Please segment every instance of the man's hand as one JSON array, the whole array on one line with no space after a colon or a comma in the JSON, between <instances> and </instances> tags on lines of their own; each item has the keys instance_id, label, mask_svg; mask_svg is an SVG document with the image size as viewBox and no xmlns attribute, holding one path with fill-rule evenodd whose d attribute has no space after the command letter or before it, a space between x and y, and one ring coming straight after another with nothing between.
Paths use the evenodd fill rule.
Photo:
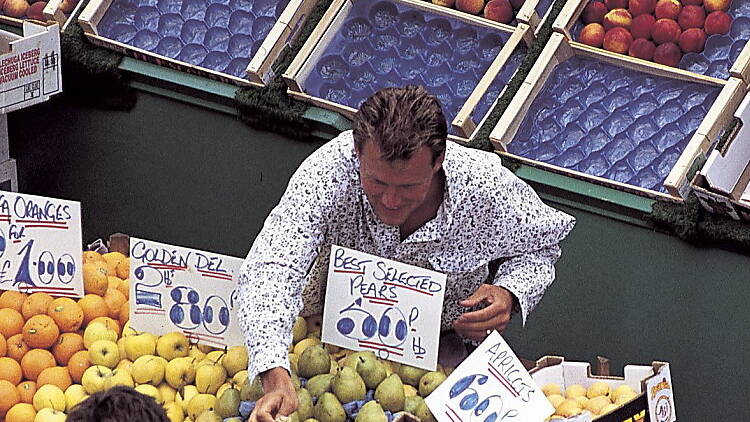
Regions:
<instances>
[{"instance_id":1,"label":"man's hand","mask_svg":"<svg viewBox=\"0 0 750 422\"><path fill-rule=\"evenodd\" d=\"M297 395L289 374L284 368L277 367L260 374L261 379L265 393L257 402L255 407L250 416L247 422L273 422L280 416L287 416L295 411L298 406L298 400Z\"/></svg>"},{"instance_id":2,"label":"man's hand","mask_svg":"<svg viewBox=\"0 0 750 422\"><path fill-rule=\"evenodd\" d=\"M483 341L488 334L488 330L496 330L502 333L511 319L511 314L514 304L514 296L507 289L489 284L483 284L470 296L458 303L462 306L469 308L484 302L485 307L476 311L464 313L458 317L454 324L455 331L465 338L477 341Z\"/></svg>"}]
</instances>

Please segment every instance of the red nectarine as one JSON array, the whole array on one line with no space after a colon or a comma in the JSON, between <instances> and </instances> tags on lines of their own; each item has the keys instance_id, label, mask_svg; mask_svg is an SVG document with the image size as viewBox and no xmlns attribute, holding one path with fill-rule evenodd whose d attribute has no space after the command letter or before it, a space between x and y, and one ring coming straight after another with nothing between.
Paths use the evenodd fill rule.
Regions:
<instances>
[{"instance_id":1,"label":"red nectarine","mask_svg":"<svg viewBox=\"0 0 750 422\"><path fill-rule=\"evenodd\" d=\"M651 35L653 40L656 44L671 43L677 44L682 31L679 25L676 21L669 19L658 19L653 26Z\"/></svg>"},{"instance_id":2,"label":"red nectarine","mask_svg":"<svg viewBox=\"0 0 750 422\"><path fill-rule=\"evenodd\" d=\"M630 0L628 9L634 18L635 17L644 14L651 14L654 12L656 4L656 0Z\"/></svg>"},{"instance_id":3,"label":"red nectarine","mask_svg":"<svg viewBox=\"0 0 750 422\"><path fill-rule=\"evenodd\" d=\"M631 32L634 39L643 38L650 39L652 30L655 22L656 21L653 15L649 14L642 14L634 18L631 27Z\"/></svg>"},{"instance_id":4,"label":"red nectarine","mask_svg":"<svg viewBox=\"0 0 750 422\"><path fill-rule=\"evenodd\" d=\"M510 23L513 19L513 9L509 0L490 0L486 5L484 9L484 14L485 18L502 23Z\"/></svg>"},{"instance_id":5,"label":"red nectarine","mask_svg":"<svg viewBox=\"0 0 750 422\"><path fill-rule=\"evenodd\" d=\"M653 42L644 38L638 38L632 42L628 52L629 56L647 60L652 60L656 46Z\"/></svg>"},{"instance_id":6,"label":"red nectarine","mask_svg":"<svg viewBox=\"0 0 750 422\"><path fill-rule=\"evenodd\" d=\"M688 5L683 7L678 17L678 22L682 30L685 30L689 28L703 28L706 16L703 7L699 6L692 5Z\"/></svg>"},{"instance_id":7,"label":"red nectarine","mask_svg":"<svg viewBox=\"0 0 750 422\"><path fill-rule=\"evenodd\" d=\"M605 29L601 24L597 23L590 23L583 28L579 34L578 41L587 45L595 47L602 47L605 34Z\"/></svg>"},{"instance_id":8,"label":"red nectarine","mask_svg":"<svg viewBox=\"0 0 750 422\"><path fill-rule=\"evenodd\" d=\"M725 34L729 32L731 28L732 18L726 13L722 11L716 11L709 13L705 20L704 28L707 35L720 34Z\"/></svg>"},{"instance_id":9,"label":"red nectarine","mask_svg":"<svg viewBox=\"0 0 750 422\"><path fill-rule=\"evenodd\" d=\"M687 30L683 31L679 39L679 46L683 53L693 52L698 53L703 52L707 36L703 29L699 28L688 28Z\"/></svg>"},{"instance_id":10,"label":"red nectarine","mask_svg":"<svg viewBox=\"0 0 750 422\"><path fill-rule=\"evenodd\" d=\"M724 11L724 12L728 11L731 5L731 0L704 0L703 6L708 13L715 11Z\"/></svg>"},{"instance_id":11,"label":"red nectarine","mask_svg":"<svg viewBox=\"0 0 750 422\"><path fill-rule=\"evenodd\" d=\"M674 67L678 66L682 56L680 49L676 44L669 42L657 46L654 52L654 62Z\"/></svg>"},{"instance_id":12,"label":"red nectarine","mask_svg":"<svg viewBox=\"0 0 750 422\"><path fill-rule=\"evenodd\" d=\"M623 9L613 9L604 16L603 25L607 31L615 27L622 27L628 29L631 27L632 21L632 16L627 10Z\"/></svg>"},{"instance_id":13,"label":"red nectarine","mask_svg":"<svg viewBox=\"0 0 750 422\"><path fill-rule=\"evenodd\" d=\"M484 0L456 0L455 5L455 9L472 14L477 15L481 13L484 7Z\"/></svg>"},{"instance_id":14,"label":"red nectarine","mask_svg":"<svg viewBox=\"0 0 750 422\"><path fill-rule=\"evenodd\" d=\"M633 40L631 34L627 29L620 27L615 27L605 33L603 44L604 49L621 54L626 54L628 51Z\"/></svg>"},{"instance_id":15,"label":"red nectarine","mask_svg":"<svg viewBox=\"0 0 750 422\"><path fill-rule=\"evenodd\" d=\"M656 19L663 19L663 18L676 20L677 19L682 8L681 3L677 0L658 0L656 5L654 14Z\"/></svg>"}]
</instances>

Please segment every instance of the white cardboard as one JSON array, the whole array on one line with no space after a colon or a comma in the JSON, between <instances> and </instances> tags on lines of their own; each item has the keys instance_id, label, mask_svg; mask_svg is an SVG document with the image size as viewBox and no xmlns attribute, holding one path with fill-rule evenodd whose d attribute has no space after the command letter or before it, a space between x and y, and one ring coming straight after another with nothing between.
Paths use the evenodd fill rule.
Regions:
<instances>
[{"instance_id":1,"label":"white cardboard","mask_svg":"<svg viewBox=\"0 0 750 422\"><path fill-rule=\"evenodd\" d=\"M51 95L56 94L62 91L60 59L60 42L59 25L55 24L47 27L27 22L23 22L23 37L7 31L0 31L0 113L6 113L24 108L48 100Z\"/></svg>"},{"instance_id":2,"label":"white cardboard","mask_svg":"<svg viewBox=\"0 0 750 422\"><path fill-rule=\"evenodd\" d=\"M742 121L742 125L731 142L723 155L719 150L713 150L701 172L711 188L728 195L732 193L750 160L750 96L746 96L737 110L733 115Z\"/></svg>"},{"instance_id":3,"label":"white cardboard","mask_svg":"<svg viewBox=\"0 0 750 422\"><path fill-rule=\"evenodd\" d=\"M334 245L332 246L325 299L322 333L322 341L353 350L372 350L381 358L398 362L429 370L436 370L440 329L446 279L447 275Z\"/></svg>"},{"instance_id":4,"label":"white cardboard","mask_svg":"<svg viewBox=\"0 0 750 422\"><path fill-rule=\"evenodd\" d=\"M17 193L0 191L0 290L16 290L29 293L42 292L55 296L82 297L84 293L82 274L82 243L80 206L78 202Z\"/></svg>"},{"instance_id":5,"label":"white cardboard","mask_svg":"<svg viewBox=\"0 0 750 422\"><path fill-rule=\"evenodd\" d=\"M501 335L495 331L489 335L481 345L436 389L425 400L432 413L439 422L480 422L484 420L541 422L554 413L554 409Z\"/></svg>"},{"instance_id":6,"label":"white cardboard","mask_svg":"<svg viewBox=\"0 0 750 422\"><path fill-rule=\"evenodd\" d=\"M665 364L659 370L655 376L646 381L647 400L649 405L650 422L675 422L676 420L674 399L670 369L669 365Z\"/></svg>"},{"instance_id":7,"label":"white cardboard","mask_svg":"<svg viewBox=\"0 0 750 422\"><path fill-rule=\"evenodd\" d=\"M135 329L161 335L174 331L182 332L193 341L217 347L244 345L243 336L238 324L234 307L236 302L236 283L234 277L238 273L243 259L130 237L130 244L130 324Z\"/></svg>"}]
</instances>

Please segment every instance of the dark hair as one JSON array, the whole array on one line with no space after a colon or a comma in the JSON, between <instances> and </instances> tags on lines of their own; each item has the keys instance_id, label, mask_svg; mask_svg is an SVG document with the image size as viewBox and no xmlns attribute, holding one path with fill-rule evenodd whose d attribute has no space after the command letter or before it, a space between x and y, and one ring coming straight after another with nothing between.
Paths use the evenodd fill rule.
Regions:
<instances>
[{"instance_id":1,"label":"dark hair","mask_svg":"<svg viewBox=\"0 0 750 422\"><path fill-rule=\"evenodd\" d=\"M382 159L389 161L408 159L423 146L429 147L432 152L433 162L445 151L447 132L446 121L439 100L422 87L413 85L402 88L387 88L380 90L368 98L361 106L354 119L353 134L356 150L361 153L366 141L373 141L382 152Z\"/></svg>"},{"instance_id":2,"label":"dark hair","mask_svg":"<svg viewBox=\"0 0 750 422\"><path fill-rule=\"evenodd\" d=\"M151 397L140 393L132 388L124 386L116 386L104 391L95 393L74 407L67 417L67 422L169 422L164 408Z\"/></svg>"}]
</instances>

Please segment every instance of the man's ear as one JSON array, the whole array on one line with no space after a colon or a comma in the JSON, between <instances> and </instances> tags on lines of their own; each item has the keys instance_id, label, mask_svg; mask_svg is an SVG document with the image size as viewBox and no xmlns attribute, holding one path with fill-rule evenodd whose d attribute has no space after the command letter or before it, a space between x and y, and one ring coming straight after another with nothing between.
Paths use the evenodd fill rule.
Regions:
<instances>
[{"instance_id":1,"label":"man's ear","mask_svg":"<svg viewBox=\"0 0 750 422\"><path fill-rule=\"evenodd\" d=\"M433 166L433 172L437 172L441 168L445 157L445 153L444 152L439 155L439 156L435 158Z\"/></svg>"}]
</instances>

